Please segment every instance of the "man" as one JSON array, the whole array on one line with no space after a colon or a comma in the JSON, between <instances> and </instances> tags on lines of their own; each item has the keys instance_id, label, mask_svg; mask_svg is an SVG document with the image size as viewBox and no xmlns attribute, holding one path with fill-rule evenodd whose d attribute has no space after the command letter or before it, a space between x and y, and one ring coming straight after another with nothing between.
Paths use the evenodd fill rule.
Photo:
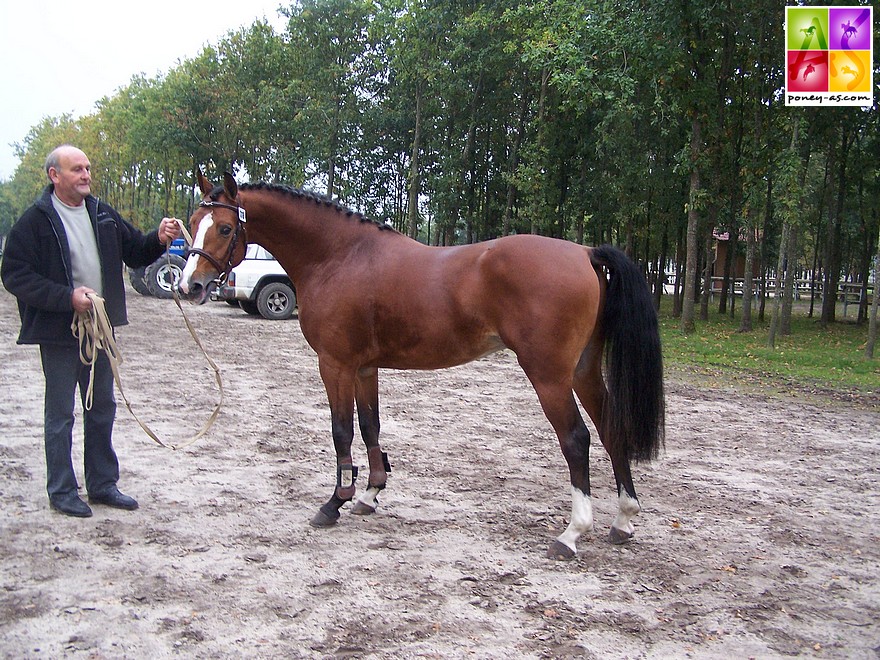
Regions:
<instances>
[{"instance_id":1,"label":"man","mask_svg":"<svg viewBox=\"0 0 880 660\"><path fill-rule=\"evenodd\" d=\"M103 297L109 320L114 327L127 324L122 262L134 268L147 266L162 255L168 243L181 233L174 219L163 218L158 229L144 235L123 219L112 207L91 195L90 163L85 153L70 144L55 148L45 162L50 182L39 199L21 216L8 235L0 275L7 290L17 297L21 323L18 344L39 344L45 382L44 435L47 470L47 489L51 507L64 514L81 518L93 515L90 506L80 498L71 456L76 386L84 403L89 380L89 368L81 363L78 345L70 329L75 312L87 312L92 306L89 293ZM111 440L116 411L113 376L106 354L101 351L96 364L92 408L83 411L85 480L90 502L133 511L139 506L136 500L118 491L119 465Z\"/></svg>"}]
</instances>

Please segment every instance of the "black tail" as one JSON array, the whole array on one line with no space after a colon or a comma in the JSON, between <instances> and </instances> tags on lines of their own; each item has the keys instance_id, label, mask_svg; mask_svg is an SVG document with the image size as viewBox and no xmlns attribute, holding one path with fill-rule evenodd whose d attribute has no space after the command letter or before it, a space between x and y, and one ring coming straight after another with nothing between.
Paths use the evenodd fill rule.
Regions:
<instances>
[{"instance_id":1,"label":"black tail","mask_svg":"<svg viewBox=\"0 0 880 660\"><path fill-rule=\"evenodd\" d=\"M628 458L636 461L656 458L664 442L665 424L665 409L662 360L658 321L649 287L641 271L622 251L608 244L591 250L591 260L595 268L603 267L609 275L603 314L601 320L606 342L605 352L606 382L609 393L603 413L603 423L612 444Z\"/></svg>"}]
</instances>

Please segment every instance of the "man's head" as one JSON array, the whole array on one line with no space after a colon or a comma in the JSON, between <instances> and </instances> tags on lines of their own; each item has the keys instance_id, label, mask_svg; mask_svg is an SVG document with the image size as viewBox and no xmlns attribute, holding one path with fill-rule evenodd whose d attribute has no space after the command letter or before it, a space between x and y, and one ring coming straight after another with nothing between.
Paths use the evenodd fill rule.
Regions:
<instances>
[{"instance_id":1,"label":"man's head","mask_svg":"<svg viewBox=\"0 0 880 660\"><path fill-rule=\"evenodd\" d=\"M65 144L58 147L51 152L47 158L45 166L48 177L54 185L56 194L61 201L71 206L79 206L90 193L91 176L89 159L83 151L69 144Z\"/></svg>"}]
</instances>

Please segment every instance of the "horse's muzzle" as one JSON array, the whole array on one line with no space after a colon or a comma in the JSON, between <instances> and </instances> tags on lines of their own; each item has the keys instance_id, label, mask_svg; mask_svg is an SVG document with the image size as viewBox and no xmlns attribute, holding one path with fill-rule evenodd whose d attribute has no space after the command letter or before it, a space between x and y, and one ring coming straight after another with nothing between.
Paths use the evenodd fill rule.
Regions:
<instances>
[{"instance_id":1,"label":"horse's muzzle","mask_svg":"<svg viewBox=\"0 0 880 660\"><path fill-rule=\"evenodd\" d=\"M181 288L180 292L182 298L200 305L203 304L209 300L212 292L216 289L217 285L216 280L211 280L204 284L197 281L192 281L186 289Z\"/></svg>"}]
</instances>

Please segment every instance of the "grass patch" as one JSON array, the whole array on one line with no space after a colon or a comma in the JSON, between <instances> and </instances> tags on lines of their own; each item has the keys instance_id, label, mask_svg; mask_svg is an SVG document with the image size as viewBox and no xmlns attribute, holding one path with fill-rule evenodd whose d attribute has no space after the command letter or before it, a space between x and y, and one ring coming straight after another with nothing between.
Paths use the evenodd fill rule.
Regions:
<instances>
[{"instance_id":1,"label":"grass patch","mask_svg":"<svg viewBox=\"0 0 880 660\"><path fill-rule=\"evenodd\" d=\"M671 317L671 300L661 306L660 320L665 366L670 375L700 374L709 377L720 385L754 387L765 391L802 394L808 393L870 405L880 405L880 355L869 361L863 354L868 330L867 324L857 325L851 321L840 321L823 329L816 320L801 313L792 314L792 335L782 336L777 334L776 347L772 349L767 346L770 310L768 306L766 321L759 322L755 314L754 329L751 333L739 333L739 312L735 319L717 313L717 304L711 309L709 321L697 321L695 333L683 335L680 330L680 319Z\"/></svg>"}]
</instances>

